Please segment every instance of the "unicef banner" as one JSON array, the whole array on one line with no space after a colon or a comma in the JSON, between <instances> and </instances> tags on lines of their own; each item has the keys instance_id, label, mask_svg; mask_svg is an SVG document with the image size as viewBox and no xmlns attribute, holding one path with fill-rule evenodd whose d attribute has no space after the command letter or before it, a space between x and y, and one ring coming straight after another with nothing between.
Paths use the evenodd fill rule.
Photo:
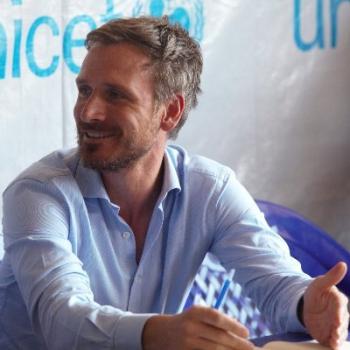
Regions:
<instances>
[{"instance_id":1,"label":"unicef banner","mask_svg":"<svg viewBox=\"0 0 350 350\"><path fill-rule=\"evenodd\" d=\"M349 155L350 145L350 1L344 0L102 0L0 0L0 115L1 159L0 192L23 168L55 149L75 146L75 129L72 112L76 96L74 81L85 53L84 40L86 33L112 18L136 16L143 14L157 16L167 14L171 20L181 23L202 45L204 57L203 90L198 107L190 116L177 141L191 151L211 157L232 167L239 178L256 198L265 199L294 208L321 226L350 249L350 159Z\"/></svg>"}]
</instances>

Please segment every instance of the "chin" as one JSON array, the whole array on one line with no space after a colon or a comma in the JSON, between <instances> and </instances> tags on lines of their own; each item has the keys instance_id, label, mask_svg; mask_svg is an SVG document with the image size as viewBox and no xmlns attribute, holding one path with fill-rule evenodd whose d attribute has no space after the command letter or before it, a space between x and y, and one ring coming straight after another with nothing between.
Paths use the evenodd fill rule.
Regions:
<instances>
[{"instance_id":1,"label":"chin","mask_svg":"<svg viewBox=\"0 0 350 350\"><path fill-rule=\"evenodd\" d=\"M123 158L120 159L115 153L103 151L103 150L93 147L91 147L95 145L79 145L79 155L81 160L84 167L93 169L99 171L117 171L124 168L128 166L130 162Z\"/></svg>"}]
</instances>

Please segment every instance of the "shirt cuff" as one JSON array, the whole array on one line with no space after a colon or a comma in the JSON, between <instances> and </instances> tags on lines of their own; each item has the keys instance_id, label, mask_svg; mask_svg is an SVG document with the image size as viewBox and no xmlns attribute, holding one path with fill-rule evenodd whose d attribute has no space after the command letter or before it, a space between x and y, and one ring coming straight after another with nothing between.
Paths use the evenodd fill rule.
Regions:
<instances>
[{"instance_id":1,"label":"shirt cuff","mask_svg":"<svg viewBox=\"0 0 350 350\"><path fill-rule=\"evenodd\" d=\"M289 314L292 315L288 320L287 328L289 332L303 332L303 333L307 332L307 330L304 325L303 325L299 319L298 314L298 305L299 301L303 296L308 286L312 281L313 280L310 280L305 283L305 287L297 293L295 295L291 304L290 305L289 310Z\"/></svg>"},{"instance_id":2,"label":"shirt cuff","mask_svg":"<svg viewBox=\"0 0 350 350\"><path fill-rule=\"evenodd\" d=\"M114 338L115 349L126 350L142 350L142 334L144 326L147 320L156 314L128 314L119 319Z\"/></svg>"}]
</instances>

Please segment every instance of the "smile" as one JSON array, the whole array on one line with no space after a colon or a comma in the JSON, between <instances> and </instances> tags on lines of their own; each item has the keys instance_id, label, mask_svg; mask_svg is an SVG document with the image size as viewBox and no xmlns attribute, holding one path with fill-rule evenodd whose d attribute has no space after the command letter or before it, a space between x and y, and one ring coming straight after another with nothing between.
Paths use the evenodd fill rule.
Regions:
<instances>
[{"instance_id":1,"label":"smile","mask_svg":"<svg viewBox=\"0 0 350 350\"><path fill-rule=\"evenodd\" d=\"M109 133L97 131L88 131L90 132L86 132L82 135L84 135L84 138L93 139L102 139L109 138L114 136L114 133Z\"/></svg>"}]
</instances>

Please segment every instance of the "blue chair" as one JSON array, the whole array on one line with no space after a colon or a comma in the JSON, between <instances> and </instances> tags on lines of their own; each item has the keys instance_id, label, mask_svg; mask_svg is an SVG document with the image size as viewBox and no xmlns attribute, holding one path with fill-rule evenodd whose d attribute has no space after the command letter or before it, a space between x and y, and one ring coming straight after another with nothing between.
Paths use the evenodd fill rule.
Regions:
<instances>
[{"instance_id":1,"label":"blue chair","mask_svg":"<svg viewBox=\"0 0 350 350\"><path fill-rule=\"evenodd\" d=\"M286 207L262 200L256 200L256 202L263 213L269 225L281 235L287 243L293 256L301 263L303 271L313 277L323 274L340 261L346 262L350 269L350 253L332 238L324 231L294 211ZM350 271L348 271L344 279L338 286L343 293L350 297Z\"/></svg>"},{"instance_id":2,"label":"blue chair","mask_svg":"<svg viewBox=\"0 0 350 350\"><path fill-rule=\"evenodd\" d=\"M1 231L0 234L0 265L3 258L4 254L4 250L3 235Z\"/></svg>"}]
</instances>

